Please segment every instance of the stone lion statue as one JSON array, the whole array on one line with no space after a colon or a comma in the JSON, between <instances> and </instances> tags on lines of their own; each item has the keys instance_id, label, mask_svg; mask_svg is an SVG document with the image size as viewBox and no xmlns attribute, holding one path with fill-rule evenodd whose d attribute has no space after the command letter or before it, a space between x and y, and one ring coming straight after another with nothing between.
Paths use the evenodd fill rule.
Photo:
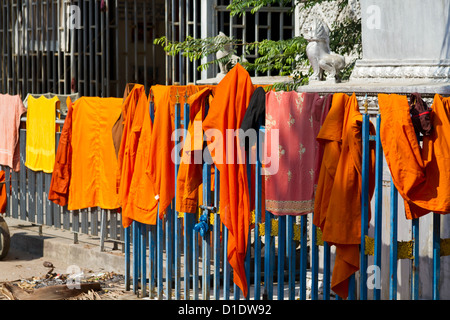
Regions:
<instances>
[{"instance_id":1,"label":"stone lion statue","mask_svg":"<svg viewBox=\"0 0 450 320\"><path fill-rule=\"evenodd\" d=\"M246 62L247 60L236 55L231 55L229 60L226 62L219 62L219 68L220 72L218 76L227 74L230 69L230 65L233 66L238 63L241 62ZM225 45L224 44L223 48L216 53L216 59L220 59L229 55L233 48L232 49L232 44L229 43ZM219 45L224 42L226 42L229 38L223 32L219 32L219 35L214 39L216 39L216 43Z\"/></svg>"},{"instance_id":2,"label":"stone lion statue","mask_svg":"<svg viewBox=\"0 0 450 320\"><path fill-rule=\"evenodd\" d=\"M324 77L324 71L327 73L326 80L336 82L340 81L339 77L339 73L345 66L345 60L343 56L331 52L329 45L329 29L322 19L318 18L314 18L311 26L305 36L305 39L309 42L306 49L307 56L313 69L313 73L310 77L310 81L322 81Z\"/></svg>"}]
</instances>

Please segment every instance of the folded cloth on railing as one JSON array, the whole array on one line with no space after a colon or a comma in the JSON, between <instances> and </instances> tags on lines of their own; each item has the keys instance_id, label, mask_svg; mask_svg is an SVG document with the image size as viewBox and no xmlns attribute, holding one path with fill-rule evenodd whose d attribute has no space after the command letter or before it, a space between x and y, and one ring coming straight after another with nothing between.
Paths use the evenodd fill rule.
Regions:
<instances>
[{"instance_id":1,"label":"folded cloth on railing","mask_svg":"<svg viewBox=\"0 0 450 320\"><path fill-rule=\"evenodd\" d=\"M313 223L322 229L322 239L331 245L336 245L336 258L332 276L331 289L342 298L347 298L348 294L349 279L359 268L359 246L361 242L361 196L362 174L362 116L359 111L357 99L354 93L351 97L342 93L335 93L333 97L332 106L317 137L324 147L323 155L315 201ZM374 173L375 167L374 144L370 142L369 189L369 200L372 196L374 191ZM374 125L370 123L370 135L375 133Z\"/></svg>"},{"instance_id":2,"label":"folded cloth on railing","mask_svg":"<svg viewBox=\"0 0 450 320\"><path fill-rule=\"evenodd\" d=\"M36 98L31 95L28 99L28 104L26 122L27 135L26 144L26 157L25 166L34 171L43 171L46 173L52 173L55 164L56 144L56 133L59 129L59 125L55 124L57 117L57 111L60 107L60 99L56 96L50 99L43 96Z\"/></svg>"},{"instance_id":3,"label":"folded cloth on railing","mask_svg":"<svg viewBox=\"0 0 450 320\"><path fill-rule=\"evenodd\" d=\"M48 195L49 200L61 206L64 206L68 204L69 190L71 173L72 159L72 148L71 144L72 138L72 113L73 115L72 101L70 97L67 97L66 103L68 110L64 123L55 157L55 162L53 170L51 182Z\"/></svg>"},{"instance_id":4,"label":"folded cloth on railing","mask_svg":"<svg viewBox=\"0 0 450 320\"><path fill-rule=\"evenodd\" d=\"M276 215L300 215L314 211L314 201L320 167L320 160L322 153L322 147L316 138L330 107L331 100L326 97L321 97L316 93L299 93L295 91L279 92L269 91L266 96L266 139L267 153L270 153L270 166L276 167L274 163L278 163L278 171L271 173L276 169L266 170L265 183L265 198L266 210Z\"/></svg>"},{"instance_id":5,"label":"folded cloth on railing","mask_svg":"<svg viewBox=\"0 0 450 320\"><path fill-rule=\"evenodd\" d=\"M115 209L119 207L116 183L117 171L117 162L111 132L113 126L120 114L123 99L118 98L82 97L73 104L72 141L72 169L69 193L68 210L77 210L92 207L99 207L103 209Z\"/></svg>"},{"instance_id":6,"label":"folded cloth on railing","mask_svg":"<svg viewBox=\"0 0 450 320\"><path fill-rule=\"evenodd\" d=\"M19 135L20 121L21 117L26 111L22 101L19 95L0 94L0 165L8 166L16 172L20 170L20 148Z\"/></svg>"},{"instance_id":7,"label":"folded cloth on railing","mask_svg":"<svg viewBox=\"0 0 450 320\"><path fill-rule=\"evenodd\" d=\"M5 171L1 170L0 171L0 213L5 213L6 211L7 204L7 200L6 183L5 185L6 178Z\"/></svg>"},{"instance_id":8,"label":"folded cloth on railing","mask_svg":"<svg viewBox=\"0 0 450 320\"><path fill-rule=\"evenodd\" d=\"M246 156L244 148L240 148L239 139L234 133L239 129L254 90L249 73L238 63L221 81L216 88L214 96L208 114L203 122L203 128L207 139L208 147L215 165L220 173L220 206L221 220L228 229L228 260L234 271L234 282L242 291L246 297L248 290L244 264L247 249L250 219L250 200L247 176Z\"/></svg>"},{"instance_id":9,"label":"folded cloth on railing","mask_svg":"<svg viewBox=\"0 0 450 320\"><path fill-rule=\"evenodd\" d=\"M435 95L430 116L433 129L431 134L423 137L423 144L421 148L416 134L410 112L410 107L406 96L394 94L379 94L378 99L381 117L380 137L387 163L391 173L393 183L405 201L405 212L407 219L418 218L432 211L438 213L445 213L450 212L450 115L450 98L444 98L439 95Z\"/></svg>"}]
</instances>

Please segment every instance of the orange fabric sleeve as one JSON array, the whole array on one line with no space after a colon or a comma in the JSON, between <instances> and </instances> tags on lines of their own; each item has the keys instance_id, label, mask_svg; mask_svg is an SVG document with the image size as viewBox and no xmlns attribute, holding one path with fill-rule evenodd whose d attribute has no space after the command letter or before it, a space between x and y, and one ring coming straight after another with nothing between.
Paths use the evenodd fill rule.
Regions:
<instances>
[{"instance_id":1,"label":"orange fabric sleeve","mask_svg":"<svg viewBox=\"0 0 450 320\"><path fill-rule=\"evenodd\" d=\"M254 90L249 73L238 63L222 80L217 87L208 114L203 123L203 129L208 139L208 146L216 166L220 173L220 208L221 220L228 229L229 234L228 249L228 260L234 271L234 283L239 286L245 297L248 293L247 280L245 274L244 262L247 248L250 214L250 203L245 156L242 149L238 148L239 142L237 138L233 141L234 155L234 162L226 161L232 155L226 152L226 143L227 129L239 129ZM222 141L210 141L215 136L214 129L223 136ZM220 148L223 151L221 155L217 152Z\"/></svg>"}]
</instances>

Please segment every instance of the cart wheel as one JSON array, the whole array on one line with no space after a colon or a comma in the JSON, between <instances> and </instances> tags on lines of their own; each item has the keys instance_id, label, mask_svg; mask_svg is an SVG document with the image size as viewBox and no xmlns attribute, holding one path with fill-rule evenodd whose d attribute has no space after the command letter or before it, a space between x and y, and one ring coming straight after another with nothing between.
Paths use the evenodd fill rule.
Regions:
<instances>
[{"instance_id":1,"label":"cart wheel","mask_svg":"<svg viewBox=\"0 0 450 320\"><path fill-rule=\"evenodd\" d=\"M0 260L2 260L7 256L10 246L10 236L9 229L6 222L0 214Z\"/></svg>"}]
</instances>

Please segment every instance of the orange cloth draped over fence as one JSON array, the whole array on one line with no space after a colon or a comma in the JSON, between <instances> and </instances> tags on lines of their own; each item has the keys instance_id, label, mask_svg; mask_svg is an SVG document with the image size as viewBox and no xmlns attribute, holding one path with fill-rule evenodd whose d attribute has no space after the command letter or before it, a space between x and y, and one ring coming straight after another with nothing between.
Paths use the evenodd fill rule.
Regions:
<instances>
[{"instance_id":1,"label":"orange cloth draped over fence","mask_svg":"<svg viewBox=\"0 0 450 320\"><path fill-rule=\"evenodd\" d=\"M336 258L333 271L331 287L333 291L343 298L347 298L348 292L349 277L359 270L359 245L361 241L361 214L362 148L361 130L362 118L355 95L350 96L340 93L333 95L332 106L317 137L324 146L323 156L315 202L313 223L322 229L323 240L336 247ZM372 197L374 189L374 147L371 142L370 177L369 197ZM370 123L370 132L374 135L374 126Z\"/></svg>"},{"instance_id":2,"label":"orange cloth draped over fence","mask_svg":"<svg viewBox=\"0 0 450 320\"><path fill-rule=\"evenodd\" d=\"M117 161L111 132L114 124L120 115L123 99L119 98L82 97L73 104L72 141L72 170L69 191L68 210L76 210L91 207L99 207L103 209L118 209L118 198L116 185L117 167Z\"/></svg>"},{"instance_id":3,"label":"orange cloth draped over fence","mask_svg":"<svg viewBox=\"0 0 450 320\"><path fill-rule=\"evenodd\" d=\"M118 188L118 193L119 203L122 208L122 214L126 217L125 209L126 211L130 186L135 170L137 151L140 139L145 113L149 113L149 103L145 91L145 87L142 85L136 84L131 91L125 100L122 106L123 124L123 132L120 147L118 153L118 168L117 172Z\"/></svg>"},{"instance_id":4,"label":"orange cloth draped over fence","mask_svg":"<svg viewBox=\"0 0 450 320\"><path fill-rule=\"evenodd\" d=\"M387 163L395 186L403 198L405 205L405 212L407 219L418 218L432 211L438 213L445 213L450 212L450 115L450 98L444 98L439 95L435 95L431 113L431 118L433 129L430 135L423 137L423 147L421 148L416 136L410 114L410 107L406 96L394 94L380 94L378 98L381 116L380 136Z\"/></svg>"},{"instance_id":5,"label":"orange cloth draped over fence","mask_svg":"<svg viewBox=\"0 0 450 320\"><path fill-rule=\"evenodd\" d=\"M175 196L175 164L172 158L172 152L175 146L175 135L172 140L172 135L175 130L175 103L180 103L180 119L183 120L185 97L188 97L205 88L214 88L214 86L197 86L193 85L181 86L170 86L156 85L151 88L154 98L155 112L155 116L153 124L153 132L150 145L150 160L148 163L147 171L150 176L154 186L155 197L159 202L159 213L161 218Z\"/></svg>"},{"instance_id":6,"label":"orange cloth draped over fence","mask_svg":"<svg viewBox=\"0 0 450 320\"><path fill-rule=\"evenodd\" d=\"M184 143L177 179L177 194L176 209L178 212L197 213L199 203L203 200L199 198L199 192L198 188L202 185L203 142L203 135L202 124L205 114L204 104L207 103L206 99L210 99L211 88L205 88L189 97L187 101L190 107L190 122L188 128L187 138Z\"/></svg>"},{"instance_id":7,"label":"orange cloth draped over fence","mask_svg":"<svg viewBox=\"0 0 450 320\"><path fill-rule=\"evenodd\" d=\"M247 281L245 274L244 263L247 247L250 219L250 200L245 159L245 153L240 150L238 137L234 137L233 143L234 159L230 159L231 153L226 152L227 129L235 130L239 129L254 90L249 73L238 63L221 81L217 87L207 115L203 123L203 129L208 140L208 146L216 166L220 173L220 210L221 219L229 231L228 250L228 260L234 271L234 281L246 297L248 292ZM223 139L219 139L214 132L207 130L216 129ZM217 152L220 148L223 151L221 155ZM232 164L230 160L235 160Z\"/></svg>"},{"instance_id":8,"label":"orange cloth draped over fence","mask_svg":"<svg viewBox=\"0 0 450 320\"><path fill-rule=\"evenodd\" d=\"M64 206L68 204L70 180L71 178L72 156L72 148L71 144L72 138L72 119L73 111L71 98L69 96L66 101L68 112L64 121L64 125L61 134L55 158L55 162L48 196L49 200L61 206Z\"/></svg>"},{"instance_id":9,"label":"orange cloth draped over fence","mask_svg":"<svg viewBox=\"0 0 450 320\"><path fill-rule=\"evenodd\" d=\"M142 120L140 128L136 127L136 134L140 129L140 138L136 149L135 162L134 168L129 187L128 199L125 207L122 208L122 222L124 227L127 227L134 221L132 220L151 225L155 225L158 208L158 201L155 197L153 182L150 178L150 175L146 172L148 164L151 160L150 155L150 147L153 130L153 124L150 118L149 107L149 102L146 107L143 103L138 113ZM156 98L159 102L159 92L156 92Z\"/></svg>"}]
</instances>

